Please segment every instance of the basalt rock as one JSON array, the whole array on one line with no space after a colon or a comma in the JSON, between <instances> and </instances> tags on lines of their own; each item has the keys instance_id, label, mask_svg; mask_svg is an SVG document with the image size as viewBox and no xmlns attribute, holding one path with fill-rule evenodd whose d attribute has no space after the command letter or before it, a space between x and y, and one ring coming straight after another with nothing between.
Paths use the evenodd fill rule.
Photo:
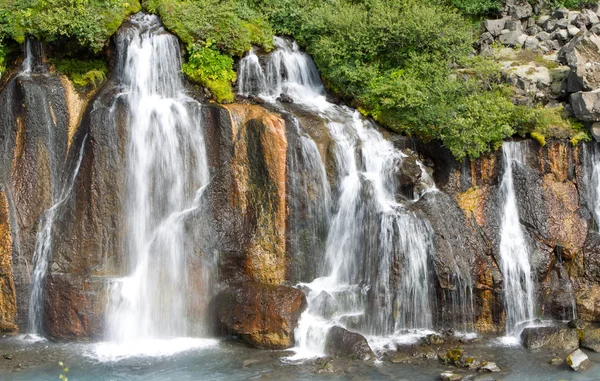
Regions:
<instances>
[{"instance_id":1,"label":"basalt rock","mask_svg":"<svg viewBox=\"0 0 600 381\"><path fill-rule=\"evenodd\" d=\"M294 332L301 314L306 307L306 297L300 290L284 286L276 286L249 282L237 285L233 285L223 291L216 297L218 319L227 333L238 336L247 343L257 348L278 349L285 349L294 346Z\"/></svg>"},{"instance_id":2,"label":"basalt rock","mask_svg":"<svg viewBox=\"0 0 600 381\"><path fill-rule=\"evenodd\" d=\"M328 355L344 357L350 357L363 360L370 360L375 358L374 354L367 341L363 336L357 333L349 331L339 326L334 326L329 331L326 338L325 347L325 351Z\"/></svg>"},{"instance_id":3,"label":"basalt rock","mask_svg":"<svg viewBox=\"0 0 600 381\"><path fill-rule=\"evenodd\" d=\"M540 349L565 352L571 351L579 347L579 339L577 330L573 329L557 327L526 327L521 334L521 338L524 346L529 349Z\"/></svg>"}]
</instances>

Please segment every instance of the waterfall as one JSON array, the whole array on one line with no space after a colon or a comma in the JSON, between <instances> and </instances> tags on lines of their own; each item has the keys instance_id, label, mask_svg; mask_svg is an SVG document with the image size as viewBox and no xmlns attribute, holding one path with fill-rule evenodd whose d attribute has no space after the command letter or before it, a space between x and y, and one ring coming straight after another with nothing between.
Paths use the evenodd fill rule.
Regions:
<instances>
[{"instance_id":1,"label":"waterfall","mask_svg":"<svg viewBox=\"0 0 600 381\"><path fill-rule=\"evenodd\" d=\"M62 187L59 192L52 207L45 212L40 223L40 228L36 235L36 241L35 250L32 262L33 266L29 304L29 314L28 318L29 332L35 335L43 336L43 313L44 291L45 281L52 252L53 227L56 219L60 214L62 206L68 201L72 192L79 169L83 160L85 144L87 140L87 134L83 140L75 168L67 180L62 183Z\"/></svg>"},{"instance_id":2,"label":"waterfall","mask_svg":"<svg viewBox=\"0 0 600 381\"><path fill-rule=\"evenodd\" d=\"M297 357L322 355L328 330L336 324L369 335L389 335L402 332L407 329L428 329L432 328L431 283L431 264L434 255L433 232L428 222L419 218L407 209L409 204L397 201L398 186L394 173L406 156L381 135L374 125L360 116L357 111L330 103L326 100L324 88L315 65L308 55L300 51L296 43L276 37L276 50L269 55L259 58L252 50L240 63L238 89L241 94L258 96L274 104L280 96L292 97L296 108L301 108L318 115L325 121L333 142L333 153L337 176L332 194L332 205L324 257L317 279L298 285L306 290L309 308L303 314L296 332ZM435 189L432 179L423 170L421 190L425 192Z\"/></svg>"},{"instance_id":3,"label":"waterfall","mask_svg":"<svg viewBox=\"0 0 600 381\"><path fill-rule=\"evenodd\" d=\"M586 187L585 197L588 208L592 215L596 227L596 231L600 233L600 148L598 142L591 142L593 143L583 145L583 163L584 179Z\"/></svg>"},{"instance_id":4,"label":"waterfall","mask_svg":"<svg viewBox=\"0 0 600 381\"><path fill-rule=\"evenodd\" d=\"M518 206L514 187L513 168L525 164L525 155L522 146L516 142L505 142L502 148L503 152L504 173L502 178L500 190L503 204L500 237L500 253L501 261L500 265L504 280L504 293L506 317L506 336L519 336L525 322L531 321L534 317L533 284L529 259L530 255L523 230L519 220Z\"/></svg>"},{"instance_id":5,"label":"waterfall","mask_svg":"<svg viewBox=\"0 0 600 381\"><path fill-rule=\"evenodd\" d=\"M200 206L203 192L209 182L209 173L201 124L201 105L185 95L181 74L180 48L177 38L165 31L157 16L138 14L131 18L131 26L120 32L117 38L118 64L117 71L122 93L118 95L127 104L129 141L126 154L127 168L127 197L125 201L126 234L124 246L128 263L128 276L111 281L106 315L107 339L117 347L105 348L102 354L117 349L123 352L150 354L154 348L157 353L163 353L164 343L152 346L149 340L179 338L202 333L192 329L188 323L188 297L201 298L188 282L189 274L186 264L194 254L192 244L186 241L186 217ZM204 269L204 292L209 292L210 269ZM176 345L182 350L187 344L180 342Z\"/></svg>"}]
</instances>

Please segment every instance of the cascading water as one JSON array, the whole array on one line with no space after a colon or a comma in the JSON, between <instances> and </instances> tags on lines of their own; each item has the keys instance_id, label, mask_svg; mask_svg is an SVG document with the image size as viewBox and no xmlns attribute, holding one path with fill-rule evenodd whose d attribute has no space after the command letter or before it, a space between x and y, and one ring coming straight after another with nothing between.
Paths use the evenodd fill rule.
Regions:
<instances>
[{"instance_id":1,"label":"cascading water","mask_svg":"<svg viewBox=\"0 0 600 381\"><path fill-rule=\"evenodd\" d=\"M600 145L596 142L592 142L590 148L587 144L583 146L583 166L586 189L585 197L587 204L595 223L596 231L600 232Z\"/></svg>"},{"instance_id":2,"label":"cascading water","mask_svg":"<svg viewBox=\"0 0 600 381\"><path fill-rule=\"evenodd\" d=\"M296 44L277 38L275 51L264 59L264 70L260 60L252 51L240 62L239 93L259 96L270 102L275 102L279 96L292 97L296 107L308 109L325 120L334 144L334 156L337 176L324 260L319 277L310 283L300 284L307 289L309 307L303 314L296 332L298 357L323 353L326 334L332 325L340 325L372 335L389 335L408 329L430 329L432 324L430 264L434 255L433 232L428 222L420 219L407 209L407 204L396 201L397 185L394 174L406 155L398 150L356 111L327 102L317 69L310 58L299 50ZM424 170L422 178L424 192L436 186Z\"/></svg>"},{"instance_id":3,"label":"cascading water","mask_svg":"<svg viewBox=\"0 0 600 381\"><path fill-rule=\"evenodd\" d=\"M504 293L506 317L506 335L510 337L518 336L526 323L534 319L533 284L529 259L529 251L523 230L519 220L519 214L513 179L513 167L525 164L525 156L522 146L517 142L505 142L503 148L504 172L501 183L501 195L503 204L500 237L500 253L501 261L500 265L504 280Z\"/></svg>"},{"instance_id":4,"label":"cascading water","mask_svg":"<svg viewBox=\"0 0 600 381\"><path fill-rule=\"evenodd\" d=\"M180 73L181 66L178 40L173 35L166 33L156 16L138 14L131 18L131 26L118 34L118 80L122 90L120 96L127 103L128 117L129 144L126 155L128 164L127 173L128 196L125 201L126 221L125 247L128 260L129 275L113 281L110 287L106 317L107 325L107 339L119 346L110 348L109 352L116 349L124 353L149 353L156 349L160 354L166 344L150 345L150 340L179 338L202 333L188 325L189 270L186 264L193 253L192 245L186 241L186 217L200 206L202 194L210 180L201 125L200 104L185 95ZM209 292L209 273L204 276L204 292ZM173 344L184 350L188 343L180 341ZM193 294L198 299L203 295Z\"/></svg>"}]
</instances>

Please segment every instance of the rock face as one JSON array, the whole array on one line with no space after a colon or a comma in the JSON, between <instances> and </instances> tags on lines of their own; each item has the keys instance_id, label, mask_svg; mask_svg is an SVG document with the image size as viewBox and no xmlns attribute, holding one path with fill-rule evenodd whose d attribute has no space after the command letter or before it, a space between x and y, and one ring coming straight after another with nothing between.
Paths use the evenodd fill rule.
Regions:
<instances>
[{"instance_id":1,"label":"rock face","mask_svg":"<svg viewBox=\"0 0 600 381\"><path fill-rule=\"evenodd\" d=\"M301 314L306 307L306 297L299 289L282 286L274 286L256 283L246 283L235 286L231 286L219 294L216 299L218 319L226 331L234 335L239 336L247 343L258 348L277 349L285 349L294 346L294 330Z\"/></svg>"},{"instance_id":2,"label":"rock face","mask_svg":"<svg viewBox=\"0 0 600 381\"><path fill-rule=\"evenodd\" d=\"M587 348L596 352L600 352L600 328L591 327L583 329L583 337L581 341L581 347Z\"/></svg>"},{"instance_id":3,"label":"rock face","mask_svg":"<svg viewBox=\"0 0 600 381\"><path fill-rule=\"evenodd\" d=\"M571 368L576 371L583 371L589 368L591 364L588 357L584 352L578 349L573 352L567 356L566 361Z\"/></svg>"},{"instance_id":4,"label":"rock face","mask_svg":"<svg viewBox=\"0 0 600 381\"><path fill-rule=\"evenodd\" d=\"M578 334L577 330L557 327L529 327L524 329L521 334L521 338L524 346L529 349L542 349L546 350L567 352L578 348L579 344Z\"/></svg>"},{"instance_id":5,"label":"rock face","mask_svg":"<svg viewBox=\"0 0 600 381\"><path fill-rule=\"evenodd\" d=\"M16 292L13 278L12 259L12 240L10 226L8 205L5 193L0 193L0 333L14 333L18 332L17 319Z\"/></svg>"},{"instance_id":6,"label":"rock face","mask_svg":"<svg viewBox=\"0 0 600 381\"><path fill-rule=\"evenodd\" d=\"M325 346L325 351L328 355L344 357L350 357L363 360L370 360L375 358L373 352L364 336L357 333L351 332L339 326L335 326L330 329L327 335Z\"/></svg>"},{"instance_id":7,"label":"rock face","mask_svg":"<svg viewBox=\"0 0 600 381\"><path fill-rule=\"evenodd\" d=\"M575 116L580 120L587 122L596 122L600 121L600 91L594 91L590 92L578 92L571 95L571 103Z\"/></svg>"}]
</instances>

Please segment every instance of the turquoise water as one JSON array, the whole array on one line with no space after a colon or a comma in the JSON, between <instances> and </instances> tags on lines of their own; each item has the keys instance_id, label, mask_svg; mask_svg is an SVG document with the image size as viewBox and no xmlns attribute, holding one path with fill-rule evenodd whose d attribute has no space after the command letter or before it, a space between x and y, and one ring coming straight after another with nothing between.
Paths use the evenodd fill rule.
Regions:
<instances>
[{"instance_id":1,"label":"turquoise water","mask_svg":"<svg viewBox=\"0 0 600 381\"><path fill-rule=\"evenodd\" d=\"M124 358L117 360L99 360L98 352L105 358L110 355L110 349L97 344L37 342L31 343L12 338L0 340L0 354L9 353L13 356L12 360L0 359L0 380L30 381L57 380L61 372L58 361L63 361L69 368L68 377L70 381L131 380L246 380L250 379L261 380L403 380L426 381L439 380L439 374L445 370L461 371L451 367L445 367L436 360L421 359L419 364L394 364L384 361L369 363L347 360L333 360L335 373L318 375L316 371L323 366L316 364L314 359L300 363L290 363L284 359L292 353L288 351L273 351L252 349L235 342L215 342L174 354L166 355L169 351L168 345L163 345L165 356L154 357L144 356ZM520 347L502 347L492 343L482 342L464 347L466 354L496 362L504 372L493 374L479 374L464 370L465 379L480 380L501 379L505 381L529 380L533 381L582 380L600 380L600 354L587 352L594 366L585 373L572 372L566 365L552 366L547 362L554 356L548 353L530 352ZM14 371L18 364L22 364L23 369Z\"/></svg>"}]
</instances>

